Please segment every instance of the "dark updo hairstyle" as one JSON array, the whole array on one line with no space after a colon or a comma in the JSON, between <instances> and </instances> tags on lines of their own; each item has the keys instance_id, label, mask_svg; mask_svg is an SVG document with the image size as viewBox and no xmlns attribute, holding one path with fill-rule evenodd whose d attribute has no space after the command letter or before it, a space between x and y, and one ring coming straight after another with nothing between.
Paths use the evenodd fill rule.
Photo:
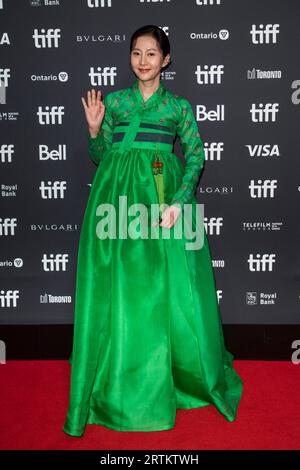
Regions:
<instances>
[{"instance_id":1,"label":"dark updo hairstyle","mask_svg":"<svg viewBox=\"0 0 300 470\"><path fill-rule=\"evenodd\" d=\"M138 37L147 35L153 37L157 42L162 52L164 59L170 52L170 43L168 37L161 27L154 25L145 25L134 32L131 37L130 44L130 54L134 47L136 41ZM171 58L168 64L162 68L162 70L167 68L171 63Z\"/></svg>"}]
</instances>

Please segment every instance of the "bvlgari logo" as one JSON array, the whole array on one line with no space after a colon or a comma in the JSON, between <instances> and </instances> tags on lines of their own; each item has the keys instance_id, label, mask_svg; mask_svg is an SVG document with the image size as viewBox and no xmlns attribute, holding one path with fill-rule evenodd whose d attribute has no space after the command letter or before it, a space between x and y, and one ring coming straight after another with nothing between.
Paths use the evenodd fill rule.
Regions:
<instances>
[{"instance_id":1,"label":"bvlgari logo","mask_svg":"<svg viewBox=\"0 0 300 470\"><path fill-rule=\"evenodd\" d=\"M76 39L77 43L112 43L116 44L118 43L122 43L126 40L126 36L123 32L123 34L116 34L118 33L110 34L105 34L98 33L94 34L77 34Z\"/></svg>"}]
</instances>

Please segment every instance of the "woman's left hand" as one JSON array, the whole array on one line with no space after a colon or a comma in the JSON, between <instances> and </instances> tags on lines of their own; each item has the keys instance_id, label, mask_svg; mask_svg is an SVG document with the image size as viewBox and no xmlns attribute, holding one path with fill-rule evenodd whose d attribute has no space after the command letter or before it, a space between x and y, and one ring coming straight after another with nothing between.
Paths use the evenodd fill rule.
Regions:
<instances>
[{"instance_id":1,"label":"woman's left hand","mask_svg":"<svg viewBox=\"0 0 300 470\"><path fill-rule=\"evenodd\" d=\"M170 228L175 224L181 212L180 208L174 205L171 205L163 211L161 223L159 224L161 227Z\"/></svg>"}]
</instances>

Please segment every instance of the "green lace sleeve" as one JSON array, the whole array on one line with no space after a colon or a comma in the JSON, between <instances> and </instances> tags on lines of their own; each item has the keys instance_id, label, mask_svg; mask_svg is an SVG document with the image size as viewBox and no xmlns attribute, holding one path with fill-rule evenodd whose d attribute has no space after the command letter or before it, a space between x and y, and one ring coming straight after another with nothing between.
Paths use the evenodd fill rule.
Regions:
<instances>
[{"instance_id":1,"label":"green lace sleeve","mask_svg":"<svg viewBox=\"0 0 300 470\"><path fill-rule=\"evenodd\" d=\"M204 148L202 140L199 133L197 122L194 115L193 110L190 104L187 100L182 98L181 105L181 118L177 127L177 132L182 150L185 160L185 169L181 184L174 195L170 205L179 205L182 209L184 204L191 203L205 160Z\"/></svg>"},{"instance_id":2,"label":"green lace sleeve","mask_svg":"<svg viewBox=\"0 0 300 470\"><path fill-rule=\"evenodd\" d=\"M114 122L112 114L111 104L112 100L111 95L113 93L108 93L103 102L105 106L105 114L99 131L96 137L92 138L87 130L88 150L89 156L94 163L99 164L105 151L109 149L112 143L113 130Z\"/></svg>"}]
</instances>

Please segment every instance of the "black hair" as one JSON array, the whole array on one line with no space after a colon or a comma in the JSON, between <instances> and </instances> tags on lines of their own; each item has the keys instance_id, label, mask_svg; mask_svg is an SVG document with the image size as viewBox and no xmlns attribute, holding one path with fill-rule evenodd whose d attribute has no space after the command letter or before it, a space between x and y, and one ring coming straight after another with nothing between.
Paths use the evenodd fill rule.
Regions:
<instances>
[{"instance_id":1,"label":"black hair","mask_svg":"<svg viewBox=\"0 0 300 470\"><path fill-rule=\"evenodd\" d=\"M132 52L135 42L138 38L138 37L147 35L153 37L157 42L162 52L164 59L170 52L170 43L168 37L162 28L155 25L146 25L141 27L134 32L131 37L130 42L130 53ZM172 61L170 60L168 65L162 68L168 67Z\"/></svg>"}]
</instances>

